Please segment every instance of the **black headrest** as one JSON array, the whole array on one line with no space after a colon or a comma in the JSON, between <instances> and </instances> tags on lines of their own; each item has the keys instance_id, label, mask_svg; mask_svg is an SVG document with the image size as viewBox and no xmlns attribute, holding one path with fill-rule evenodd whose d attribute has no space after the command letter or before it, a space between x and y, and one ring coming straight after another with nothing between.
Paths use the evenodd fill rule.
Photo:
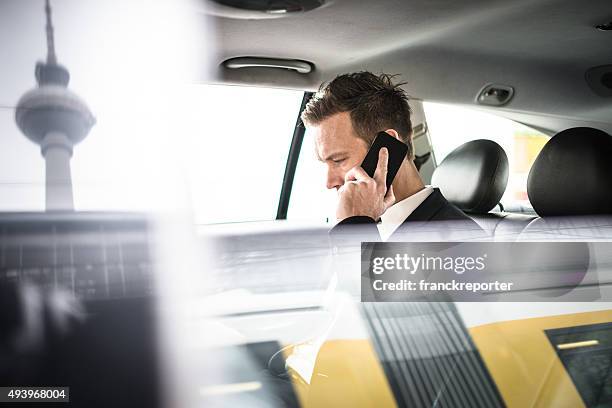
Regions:
<instances>
[{"instance_id":1,"label":"black headrest","mask_svg":"<svg viewBox=\"0 0 612 408\"><path fill-rule=\"evenodd\" d=\"M505 191L509 173L509 166L507 156L502 147L494 141L481 139L468 142L455 149L437 166L432 177L432 185L439 187L446 199L467 213L486 213L497 205Z\"/></svg>"},{"instance_id":2,"label":"black headrest","mask_svg":"<svg viewBox=\"0 0 612 408\"><path fill-rule=\"evenodd\" d=\"M537 157L528 175L527 190L529 199L536 212L541 216L551 216L612 214L612 137L603 131L585 127L578 127L562 131L549 140Z\"/></svg>"}]
</instances>

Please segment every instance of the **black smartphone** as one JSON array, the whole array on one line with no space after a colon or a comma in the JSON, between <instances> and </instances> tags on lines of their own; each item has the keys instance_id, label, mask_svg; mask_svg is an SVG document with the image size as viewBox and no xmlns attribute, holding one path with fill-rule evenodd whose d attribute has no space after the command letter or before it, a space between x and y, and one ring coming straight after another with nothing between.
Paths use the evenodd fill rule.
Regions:
<instances>
[{"instance_id":1,"label":"black smartphone","mask_svg":"<svg viewBox=\"0 0 612 408\"><path fill-rule=\"evenodd\" d=\"M379 152L381 148L386 147L389 155L388 164L386 183L387 189L391 186L393 180L400 168L407 154L408 146L394 137L383 131L378 133L372 144L361 165L361 166L371 178L373 177L378 163Z\"/></svg>"}]
</instances>

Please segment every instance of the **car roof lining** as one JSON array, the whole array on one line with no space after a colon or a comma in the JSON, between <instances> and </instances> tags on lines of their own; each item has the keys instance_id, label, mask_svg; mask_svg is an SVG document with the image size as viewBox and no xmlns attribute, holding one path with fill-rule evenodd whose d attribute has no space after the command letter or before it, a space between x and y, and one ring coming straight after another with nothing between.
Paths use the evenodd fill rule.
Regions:
<instances>
[{"instance_id":1,"label":"car roof lining","mask_svg":"<svg viewBox=\"0 0 612 408\"><path fill-rule=\"evenodd\" d=\"M570 0L474 0L457 2L453 0L379 0L375 2L356 2L348 0L332 0L320 9L284 18L266 19L236 19L209 15L205 17L216 32L215 74L205 82L276 87L314 91L321 83L341 73L362 70L400 74L408 93L413 97L429 101L478 106L475 101L478 92L486 84L495 83L513 86L516 92L512 101L503 108L489 108L506 117L553 132L575 122L593 125L608 132L612 131L611 117L612 99L596 95L588 86L584 78L585 71L590 67L612 63L610 48L612 33L597 31L594 26L612 18L608 1L590 0L587 5ZM315 69L310 74L302 74L282 69L250 68L233 70L223 67L222 61L238 56L254 56L299 59L313 62Z\"/></svg>"}]
</instances>

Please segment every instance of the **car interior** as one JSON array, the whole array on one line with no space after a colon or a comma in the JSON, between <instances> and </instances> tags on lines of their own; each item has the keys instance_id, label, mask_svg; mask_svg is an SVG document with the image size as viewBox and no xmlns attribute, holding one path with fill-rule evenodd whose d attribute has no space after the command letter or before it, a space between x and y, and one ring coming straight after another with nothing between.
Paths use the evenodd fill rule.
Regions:
<instances>
[{"instance_id":1,"label":"car interior","mask_svg":"<svg viewBox=\"0 0 612 408\"><path fill-rule=\"evenodd\" d=\"M112 1L89 5L73 0L23 2L0 1L0 60L9 68L0 77L0 178L0 302L0 387L69 387L73 406L102 407L604 407L612 405L612 253L605 245L612 240L612 10L608 1L532 0L375 0L188 0L158 3ZM362 302L359 296L361 247L338 248L330 245L329 232L335 223L323 210L325 184L312 153L312 138L299 116L320 87L343 73L362 71L395 75L410 98L416 166L425 184L436 187L485 232L472 240L501 243L560 242L580 243L571 255L588 272L572 281L535 281L529 303L500 295L498 302ZM52 165L46 150L64 141L38 142L22 119L42 108L30 105L35 77L44 103L66 87L71 92L59 111L84 109L78 94L91 99L94 113L92 136L69 145L76 205L68 210L44 209L44 175ZM61 71L31 68L56 45ZM442 223L431 241L454 241L450 225ZM251 216L248 207L265 198L267 212ZM184 180L162 177L176 168L189 174ZM190 183L198 185L184 201L178 189ZM106 120L104 112L125 121L125 130ZM553 269L568 272L562 253ZM158 134L181 147L155 142ZM177 64L185 54L190 64L188 71ZM109 177L85 169L92 167L104 168ZM594 301L574 301L577 292Z\"/></svg>"}]
</instances>

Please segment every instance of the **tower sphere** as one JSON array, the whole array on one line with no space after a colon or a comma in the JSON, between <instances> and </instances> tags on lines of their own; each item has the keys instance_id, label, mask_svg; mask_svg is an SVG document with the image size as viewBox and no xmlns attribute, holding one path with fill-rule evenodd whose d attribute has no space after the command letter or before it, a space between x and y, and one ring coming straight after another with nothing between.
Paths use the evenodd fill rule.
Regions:
<instances>
[{"instance_id":1,"label":"tower sphere","mask_svg":"<svg viewBox=\"0 0 612 408\"><path fill-rule=\"evenodd\" d=\"M95 122L95 118L82 98L71 91L66 87L68 82L68 71L56 64L51 65L39 63L36 70L36 76L39 82L39 86L25 93L18 102L15 117L18 127L28 138L37 144L41 144L43 138L50 132L59 132L65 134L74 145L84 139Z\"/></svg>"}]
</instances>

